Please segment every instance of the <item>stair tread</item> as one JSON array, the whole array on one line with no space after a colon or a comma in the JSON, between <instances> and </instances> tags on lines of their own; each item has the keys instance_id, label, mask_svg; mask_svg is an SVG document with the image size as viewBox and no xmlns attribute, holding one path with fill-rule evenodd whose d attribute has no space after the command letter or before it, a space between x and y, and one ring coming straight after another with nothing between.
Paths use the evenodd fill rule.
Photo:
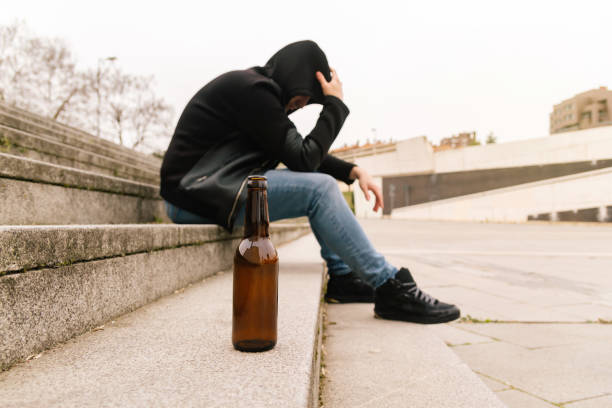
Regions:
<instances>
[{"instance_id":1,"label":"stair tread","mask_svg":"<svg viewBox=\"0 0 612 408\"><path fill-rule=\"evenodd\" d=\"M152 198L158 198L159 187L156 185L138 182L121 178L49 163L41 161L8 154L0 153L0 177L12 178L76 188L138 196Z\"/></svg>"},{"instance_id":2,"label":"stair tread","mask_svg":"<svg viewBox=\"0 0 612 408\"><path fill-rule=\"evenodd\" d=\"M0 253L0 275L7 272L29 270L35 268L63 265L81 261L121 256L155 250L168 249L183 246L201 244L207 242L240 238L243 232L238 228L231 234L219 226L213 225L144 224L143 224L122 224L118 225L56 225L34 226L0 226L0 248L6 249ZM271 227L272 231L291 230L298 226L307 229L307 223L273 223Z\"/></svg>"},{"instance_id":3,"label":"stair tread","mask_svg":"<svg viewBox=\"0 0 612 408\"><path fill-rule=\"evenodd\" d=\"M234 350L231 344L232 273L216 275L105 324L103 329L89 332L0 374L0 401L6 405L52 407L127 406L136 407L161 406L306 407L310 405L314 357L316 349L322 278L322 266L317 254L313 254L312 262L292 263L292 256L281 245L279 252L281 260L279 284L279 331L277 347L265 353L243 353ZM297 241L286 246L301 245Z\"/></svg>"}]
</instances>

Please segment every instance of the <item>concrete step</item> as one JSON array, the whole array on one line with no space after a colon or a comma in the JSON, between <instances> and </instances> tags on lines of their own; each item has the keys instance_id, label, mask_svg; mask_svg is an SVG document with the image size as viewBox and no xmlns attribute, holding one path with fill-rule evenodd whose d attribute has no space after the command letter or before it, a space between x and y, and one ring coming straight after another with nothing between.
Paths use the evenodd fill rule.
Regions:
<instances>
[{"instance_id":1,"label":"concrete step","mask_svg":"<svg viewBox=\"0 0 612 408\"><path fill-rule=\"evenodd\" d=\"M128 164L123 161L111 158L89 151L67 145L51 139L0 125L0 149L6 153L30 158L46 162L109 175L151 184L159 184L159 170L155 171L149 166L143 168Z\"/></svg>"},{"instance_id":2,"label":"concrete step","mask_svg":"<svg viewBox=\"0 0 612 408\"><path fill-rule=\"evenodd\" d=\"M232 267L233 253L241 236L241 230L231 234L214 225L132 225L108 226L74 226L0 227L0 246L3 250L0 256L0 302L3 312L0 318L0 367L5 368L18 361L72 337L214 273ZM309 224L273 224L271 230L273 242L279 245L309 232Z\"/></svg>"},{"instance_id":3,"label":"concrete step","mask_svg":"<svg viewBox=\"0 0 612 408\"><path fill-rule=\"evenodd\" d=\"M148 161L159 162L161 165L161 160L155 156L134 150L127 147L89 133L83 130L35 113L10 105L0 103L0 112L8 114L16 118L20 118L35 124L38 124L61 134L69 134L75 136L80 139L86 140L114 150L123 151L136 157Z\"/></svg>"},{"instance_id":4,"label":"concrete step","mask_svg":"<svg viewBox=\"0 0 612 408\"><path fill-rule=\"evenodd\" d=\"M149 407L156 406L197 407L206 406L229 407L318 407L318 350L321 336L320 301L323 274L320 260L313 263L296 262L273 235L273 239L279 249L280 262L278 343L273 350L263 353L244 353L233 350L231 343L231 324L232 278L230 273L214 276L113 320L106 316L104 325L0 374L0 406L90 407L107 406ZM160 256L157 262L134 262L145 270L167 258L166 264L145 275L176 281L176 275L202 273L210 257L202 255L205 246L170 256ZM123 283L120 274L129 274L131 267L116 267L99 276L107 276L106 281L94 282L98 292L117 298L127 299L126 293L115 293L123 288L132 288L131 282ZM79 301L59 306L71 310L73 315L78 314ZM302 253L300 242L294 242L289 252ZM232 243L221 257L231 262ZM75 288L79 299L87 299L89 294ZM101 314L110 308L101 304L94 308ZM70 279L73 273L65 273L62 279ZM45 270L46 274L56 274L55 270ZM187 247L168 251L187 251ZM113 286L112 279L122 283Z\"/></svg>"},{"instance_id":5,"label":"concrete step","mask_svg":"<svg viewBox=\"0 0 612 408\"><path fill-rule=\"evenodd\" d=\"M21 157L0 153L0 225L82 224L118 224L167 221L157 185L146 184L57 165Z\"/></svg>"},{"instance_id":6,"label":"concrete step","mask_svg":"<svg viewBox=\"0 0 612 408\"><path fill-rule=\"evenodd\" d=\"M121 160L143 167L149 167L154 170L159 168L161 164L161 160L151 155L148 155L95 136L74 128L72 128L54 121L26 111L0 104L0 124L16 129L31 133L36 135L54 139L62 143L109 157L115 158Z\"/></svg>"},{"instance_id":7,"label":"concrete step","mask_svg":"<svg viewBox=\"0 0 612 408\"><path fill-rule=\"evenodd\" d=\"M343 305L326 305L327 315L325 332L324 355L325 376L322 387L322 404L329 408L362 407L375 408L400 407L467 408L481 407L494 408L506 407L498 398L478 377L428 326L377 319L373 317L373 304L347 304Z\"/></svg>"}]
</instances>

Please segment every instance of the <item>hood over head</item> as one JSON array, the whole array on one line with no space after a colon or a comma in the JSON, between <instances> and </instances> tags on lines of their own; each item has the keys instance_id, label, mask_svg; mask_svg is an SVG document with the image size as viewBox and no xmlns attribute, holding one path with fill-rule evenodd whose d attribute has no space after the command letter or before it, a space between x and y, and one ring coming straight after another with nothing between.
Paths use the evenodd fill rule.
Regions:
<instances>
[{"instance_id":1,"label":"hood over head","mask_svg":"<svg viewBox=\"0 0 612 408\"><path fill-rule=\"evenodd\" d=\"M283 105L287 104L292 97L298 95L302 95L311 96L308 104L315 103L322 103L324 97L321 86L316 77L316 72L320 70L329 82L331 79L330 71L326 56L315 42L308 40L288 44L272 56L263 68L265 75L273 79L282 89L282 101Z\"/></svg>"}]
</instances>

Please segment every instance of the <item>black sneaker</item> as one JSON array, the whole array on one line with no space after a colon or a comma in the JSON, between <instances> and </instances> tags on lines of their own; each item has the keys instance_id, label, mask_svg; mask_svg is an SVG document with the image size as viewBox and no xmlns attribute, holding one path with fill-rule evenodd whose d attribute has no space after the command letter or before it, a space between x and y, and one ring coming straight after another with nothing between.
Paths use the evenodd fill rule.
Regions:
<instances>
[{"instance_id":1,"label":"black sneaker","mask_svg":"<svg viewBox=\"0 0 612 408\"><path fill-rule=\"evenodd\" d=\"M337 276L331 274L327 284L327 291L325 297L326 302L331 303L369 303L374 302L374 288L359 278L352 270L349 274Z\"/></svg>"},{"instance_id":2,"label":"black sneaker","mask_svg":"<svg viewBox=\"0 0 612 408\"><path fill-rule=\"evenodd\" d=\"M401 268L394 278L390 278L387 282L377 288L375 292L375 306L374 311L376 316L384 319L404 321L427 324L448 322L457 319L460 315L460 310L454 305L441 302L420 290L407 268Z\"/></svg>"}]
</instances>

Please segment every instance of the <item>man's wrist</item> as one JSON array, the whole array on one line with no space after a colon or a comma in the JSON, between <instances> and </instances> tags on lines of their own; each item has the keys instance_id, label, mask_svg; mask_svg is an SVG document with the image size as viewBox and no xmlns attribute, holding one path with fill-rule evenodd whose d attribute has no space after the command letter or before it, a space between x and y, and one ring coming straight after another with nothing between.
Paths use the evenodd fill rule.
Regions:
<instances>
[{"instance_id":1,"label":"man's wrist","mask_svg":"<svg viewBox=\"0 0 612 408\"><path fill-rule=\"evenodd\" d=\"M349 173L349 178L352 180L358 179L361 173L361 168L357 167L359 166L354 166L351 170L350 175Z\"/></svg>"}]
</instances>

